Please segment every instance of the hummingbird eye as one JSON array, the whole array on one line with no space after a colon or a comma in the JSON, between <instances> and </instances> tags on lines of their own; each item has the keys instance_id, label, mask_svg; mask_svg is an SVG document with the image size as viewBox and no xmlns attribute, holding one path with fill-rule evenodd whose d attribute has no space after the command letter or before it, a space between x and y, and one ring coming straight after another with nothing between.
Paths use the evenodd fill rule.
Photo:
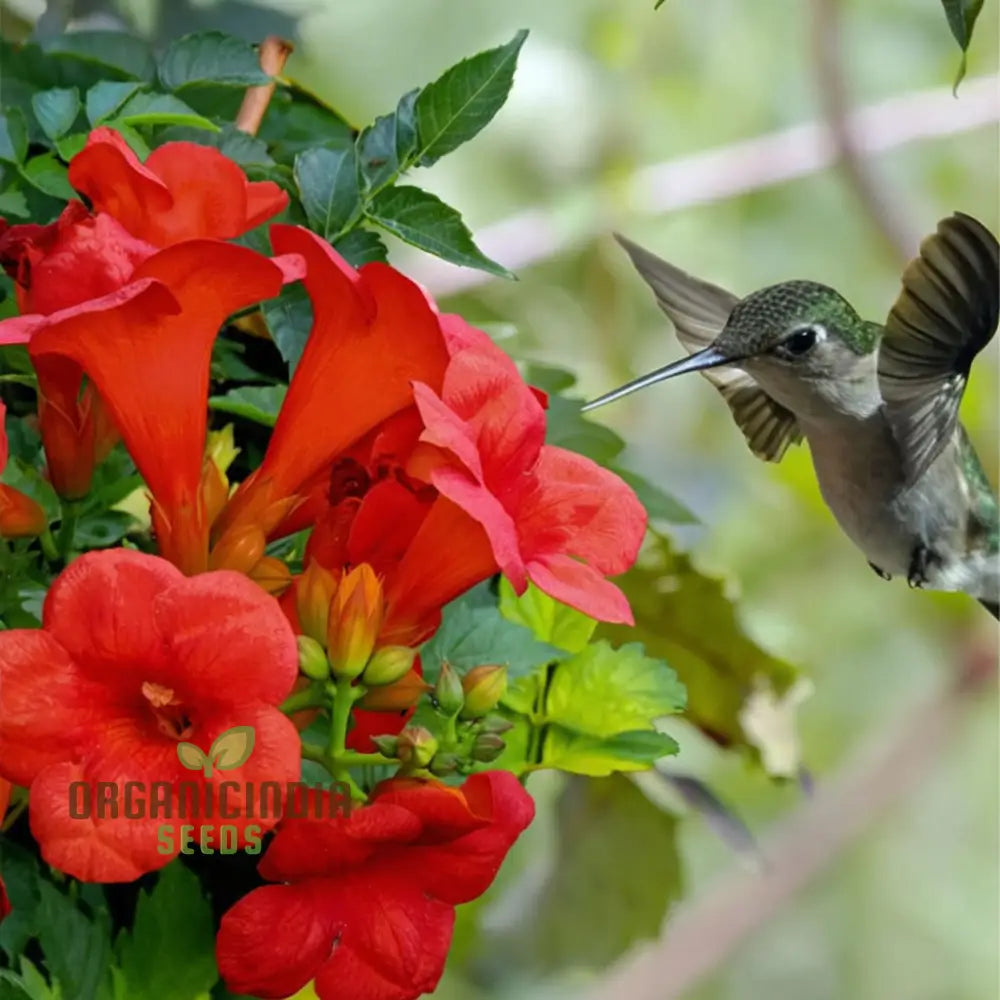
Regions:
<instances>
[{"instance_id":1,"label":"hummingbird eye","mask_svg":"<svg viewBox=\"0 0 1000 1000\"><path fill-rule=\"evenodd\" d=\"M796 356L804 355L825 337L825 329L819 325L813 324L798 328L782 342L782 346L787 353Z\"/></svg>"}]
</instances>

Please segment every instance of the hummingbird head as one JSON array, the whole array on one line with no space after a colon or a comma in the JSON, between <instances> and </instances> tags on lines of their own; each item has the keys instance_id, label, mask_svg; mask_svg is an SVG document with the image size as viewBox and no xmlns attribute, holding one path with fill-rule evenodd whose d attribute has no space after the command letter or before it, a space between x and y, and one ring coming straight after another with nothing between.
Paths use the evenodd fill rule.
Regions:
<instances>
[{"instance_id":1,"label":"hummingbird head","mask_svg":"<svg viewBox=\"0 0 1000 1000\"><path fill-rule=\"evenodd\" d=\"M881 327L862 320L850 304L832 288L813 282L796 280L770 286L745 297L734 307L723 330L708 349L749 373L768 394L798 415L823 415L831 410L854 412L857 395L867 397L875 371L875 352Z\"/></svg>"},{"instance_id":2,"label":"hummingbird head","mask_svg":"<svg viewBox=\"0 0 1000 1000\"><path fill-rule=\"evenodd\" d=\"M833 289L815 282L796 280L773 285L748 295L735 303L721 332L707 347L638 379L584 406L587 411L638 389L684 373L733 365L751 375L766 393L797 415L824 415L832 409L850 413L856 409L855 396L869 396L875 375L875 351L881 328L860 318L851 305Z\"/></svg>"}]
</instances>

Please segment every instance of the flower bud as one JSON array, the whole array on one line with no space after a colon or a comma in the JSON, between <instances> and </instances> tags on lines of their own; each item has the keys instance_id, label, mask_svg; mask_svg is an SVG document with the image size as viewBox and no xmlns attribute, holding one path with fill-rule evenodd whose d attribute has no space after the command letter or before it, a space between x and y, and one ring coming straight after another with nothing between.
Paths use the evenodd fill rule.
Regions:
<instances>
[{"instance_id":1,"label":"flower bud","mask_svg":"<svg viewBox=\"0 0 1000 1000\"><path fill-rule=\"evenodd\" d=\"M314 680L326 680L330 675L330 670L326 652L317 641L306 635L298 635L297 640L299 655L299 666L301 673Z\"/></svg>"},{"instance_id":2,"label":"flower bud","mask_svg":"<svg viewBox=\"0 0 1000 1000\"><path fill-rule=\"evenodd\" d=\"M508 731L513 728L514 723L505 717L498 715L489 715L479 722L478 731L482 733L491 733L500 735Z\"/></svg>"},{"instance_id":3,"label":"flower bud","mask_svg":"<svg viewBox=\"0 0 1000 1000\"><path fill-rule=\"evenodd\" d=\"M442 714L449 716L456 716L463 707L464 700L462 680L448 662L444 660L434 691L434 697Z\"/></svg>"},{"instance_id":4,"label":"flower bud","mask_svg":"<svg viewBox=\"0 0 1000 1000\"><path fill-rule=\"evenodd\" d=\"M422 727L406 727L399 735L397 745L397 755L400 761L410 769L425 768L437 753L438 743L435 737L426 729Z\"/></svg>"},{"instance_id":5,"label":"flower bud","mask_svg":"<svg viewBox=\"0 0 1000 1000\"><path fill-rule=\"evenodd\" d=\"M326 647L330 607L337 585L337 576L314 560L310 560L295 582L295 593L296 609L300 625L304 634L308 635L322 645Z\"/></svg>"},{"instance_id":6,"label":"flower bud","mask_svg":"<svg viewBox=\"0 0 1000 1000\"><path fill-rule=\"evenodd\" d=\"M362 563L342 578L331 602L327 633L327 645L333 674L339 678L354 679L362 673L373 651L383 621L384 603L381 585L370 565Z\"/></svg>"},{"instance_id":7,"label":"flower bud","mask_svg":"<svg viewBox=\"0 0 1000 1000\"><path fill-rule=\"evenodd\" d=\"M428 768L433 775L440 776L444 776L452 773L456 771L461 760L455 753L436 753Z\"/></svg>"},{"instance_id":8,"label":"flower bud","mask_svg":"<svg viewBox=\"0 0 1000 1000\"><path fill-rule=\"evenodd\" d=\"M203 464L200 485L200 494L204 508L206 521L210 524L214 522L225 506L229 495L229 484L224 474L213 461L206 459Z\"/></svg>"},{"instance_id":9,"label":"flower bud","mask_svg":"<svg viewBox=\"0 0 1000 1000\"><path fill-rule=\"evenodd\" d=\"M376 747L379 753L386 757L391 758L397 757L398 751L398 737L391 735L370 736L371 741Z\"/></svg>"},{"instance_id":10,"label":"flower bud","mask_svg":"<svg viewBox=\"0 0 1000 1000\"><path fill-rule=\"evenodd\" d=\"M363 683L368 686L382 686L392 684L399 680L411 670L416 657L416 651L407 646L386 646L376 651L370 660L362 676Z\"/></svg>"},{"instance_id":11,"label":"flower bud","mask_svg":"<svg viewBox=\"0 0 1000 1000\"><path fill-rule=\"evenodd\" d=\"M506 690L507 684L507 670L505 666L495 665L482 665L474 668L465 675L462 682L466 702L460 716L464 719L474 719L483 717L493 710L500 701Z\"/></svg>"},{"instance_id":12,"label":"flower bud","mask_svg":"<svg viewBox=\"0 0 1000 1000\"><path fill-rule=\"evenodd\" d=\"M476 737L470 756L473 760L484 763L488 763L497 759L503 752L506 745L499 735L492 733L483 733Z\"/></svg>"},{"instance_id":13,"label":"flower bud","mask_svg":"<svg viewBox=\"0 0 1000 1000\"><path fill-rule=\"evenodd\" d=\"M262 530L256 525L246 525L227 531L213 547L209 557L209 570L228 569L247 574L263 557L266 547L266 539Z\"/></svg>"},{"instance_id":14,"label":"flower bud","mask_svg":"<svg viewBox=\"0 0 1000 1000\"><path fill-rule=\"evenodd\" d=\"M19 490L0 483L0 538L12 538L34 537L43 533L48 525L47 517L38 503Z\"/></svg>"},{"instance_id":15,"label":"flower bud","mask_svg":"<svg viewBox=\"0 0 1000 1000\"><path fill-rule=\"evenodd\" d=\"M284 561L275 557L263 556L247 575L265 591L274 596L280 596L292 583L291 571Z\"/></svg>"},{"instance_id":16,"label":"flower bud","mask_svg":"<svg viewBox=\"0 0 1000 1000\"><path fill-rule=\"evenodd\" d=\"M371 688L357 703L358 707L367 711L384 712L397 712L413 708L424 694L432 689L413 668L412 669L394 684Z\"/></svg>"}]
</instances>

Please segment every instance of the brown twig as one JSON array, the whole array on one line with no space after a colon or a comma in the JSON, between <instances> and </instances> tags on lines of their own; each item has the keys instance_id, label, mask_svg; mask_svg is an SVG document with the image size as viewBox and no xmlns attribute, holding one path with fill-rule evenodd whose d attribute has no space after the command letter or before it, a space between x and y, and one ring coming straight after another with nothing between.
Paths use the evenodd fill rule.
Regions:
<instances>
[{"instance_id":1,"label":"brown twig","mask_svg":"<svg viewBox=\"0 0 1000 1000\"><path fill-rule=\"evenodd\" d=\"M904 211L859 148L850 119L849 98L845 84L843 56L841 45L841 0L813 0L812 28L815 78L821 108L834 144L839 167L869 219L897 258L901 267L914 255L919 242L919 236L905 221Z\"/></svg>"},{"instance_id":2,"label":"brown twig","mask_svg":"<svg viewBox=\"0 0 1000 1000\"><path fill-rule=\"evenodd\" d=\"M257 133L277 84L273 80L270 84L248 87L235 121L237 128L251 135ZM291 43L277 36L269 36L261 43L259 55L261 69L274 79L282 72L287 59L294 49Z\"/></svg>"},{"instance_id":3,"label":"brown twig","mask_svg":"<svg viewBox=\"0 0 1000 1000\"><path fill-rule=\"evenodd\" d=\"M966 651L958 675L928 700L918 705L862 752L764 840L761 852L767 864L764 874L742 870L727 876L705 894L677 912L658 943L629 955L600 981L585 1000L674 1000L686 996L707 975L716 970L735 949L831 863L889 807L919 784L957 733L971 698L995 680L997 667L996 644L978 641Z\"/></svg>"}]
</instances>

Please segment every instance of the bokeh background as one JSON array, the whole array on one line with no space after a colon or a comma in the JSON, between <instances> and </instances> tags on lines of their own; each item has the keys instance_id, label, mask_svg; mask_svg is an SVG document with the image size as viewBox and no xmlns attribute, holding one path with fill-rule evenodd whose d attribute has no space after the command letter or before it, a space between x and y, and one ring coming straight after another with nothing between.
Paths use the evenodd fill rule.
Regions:
<instances>
[{"instance_id":1,"label":"bokeh background","mask_svg":"<svg viewBox=\"0 0 1000 1000\"><path fill-rule=\"evenodd\" d=\"M510 101L482 136L421 176L421 183L460 209L487 253L518 272L516 284L466 272L394 247L394 260L435 290L444 307L486 325L516 357L568 367L579 375L581 395L593 395L681 354L665 321L609 234L617 228L684 268L740 293L787 278L811 278L839 287L868 318L882 318L896 295L902 257L942 216L960 208L999 228L997 4L986 0L957 99L949 93L960 57L936 0L668 0L654 13L652 0L293 0L243 4L207 0L50 3L47 18L127 25L157 40L212 26L256 40L273 31L297 40L288 73L359 124L391 109L401 92L435 78L447 65L529 28ZM540 818L483 904L461 912L455 953L438 995L445 998L688 997L701 1000L979 1000L999 994L1000 866L998 859L998 716L995 684L955 694L955 678L996 667L996 629L978 605L879 581L841 535L819 498L806 449L796 449L777 467L752 458L719 398L704 381L692 376L632 397L598 415L629 442L628 463L695 510L702 524L671 531L702 568L727 576L739 592L744 626L763 646L804 668L815 688L799 713L802 754L815 786L780 785L686 729L674 769L708 782L760 840L758 852L726 842L695 809L676 826L683 891L657 943L630 947L612 971L545 961L546 941L573 938L575 921L606 927L608 938L628 942L631 900L616 898L616 881L587 886L577 912L562 911L563 927L543 928L532 917L559 854L552 821L558 782L537 776ZM962 413L994 484L998 473L997 343L977 363ZM815 162L816 133L803 128L775 140L772 134L816 121L824 129L846 109L867 109L854 126L857 146L890 146L847 167ZM673 859L637 857L626 826L610 826L603 853L632 868L648 863L652 884L672 869ZM3 31L19 36L44 14L41 0L3 0ZM765 876L745 874L764 857ZM770 896L759 878L780 884Z\"/></svg>"}]
</instances>

